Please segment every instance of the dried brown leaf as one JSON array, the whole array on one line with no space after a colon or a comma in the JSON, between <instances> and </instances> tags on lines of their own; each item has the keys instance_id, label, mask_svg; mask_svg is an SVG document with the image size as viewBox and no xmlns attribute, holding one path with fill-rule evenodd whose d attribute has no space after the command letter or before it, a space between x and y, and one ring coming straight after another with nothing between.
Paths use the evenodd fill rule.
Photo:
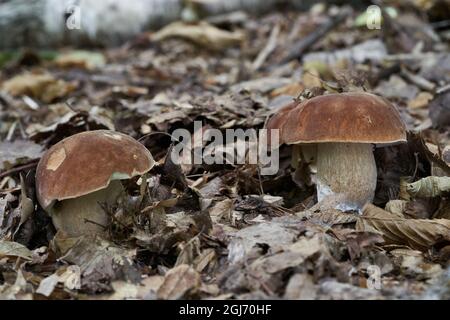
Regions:
<instances>
[{"instance_id":1,"label":"dried brown leaf","mask_svg":"<svg viewBox=\"0 0 450 320\"><path fill-rule=\"evenodd\" d=\"M13 142L0 142L0 170L19 164L23 160L28 160L37 159L41 156L43 148L39 145L33 142L29 141L22 140L18 140Z\"/></svg>"},{"instance_id":2,"label":"dried brown leaf","mask_svg":"<svg viewBox=\"0 0 450 320\"><path fill-rule=\"evenodd\" d=\"M157 295L158 299L171 300L182 299L188 295L193 293L199 289L201 285L201 281L200 274L190 266L185 264L182 264L168 271L165 277L163 284L158 288Z\"/></svg>"},{"instance_id":3,"label":"dried brown leaf","mask_svg":"<svg viewBox=\"0 0 450 320\"><path fill-rule=\"evenodd\" d=\"M396 244L402 244L410 246L411 248L424 251L429 249L434 245L446 243L450 241L450 220L444 219L411 219L401 218L373 205L369 204L363 209L363 214L358 220L356 227L358 231L370 231L382 234L387 243Z\"/></svg>"},{"instance_id":4,"label":"dried brown leaf","mask_svg":"<svg viewBox=\"0 0 450 320\"><path fill-rule=\"evenodd\" d=\"M16 242L6 241L0 241L0 258L7 257L19 257L28 260L32 260L32 252L22 244Z\"/></svg>"},{"instance_id":5,"label":"dried brown leaf","mask_svg":"<svg viewBox=\"0 0 450 320\"><path fill-rule=\"evenodd\" d=\"M53 244L56 250L65 254L59 259L79 266L81 274L81 285L88 290L97 292L110 289L108 285L111 280L123 279L132 282L139 282L140 276L134 264L133 260L136 254L136 250L128 250L117 246L101 238L85 236L76 238L67 238L63 235L59 233L54 238Z\"/></svg>"},{"instance_id":6,"label":"dried brown leaf","mask_svg":"<svg viewBox=\"0 0 450 320\"><path fill-rule=\"evenodd\" d=\"M60 54L53 62L57 66L61 68L81 68L91 70L102 67L106 64L105 58L102 53L87 51L79 50L75 50Z\"/></svg>"},{"instance_id":7,"label":"dried brown leaf","mask_svg":"<svg viewBox=\"0 0 450 320\"><path fill-rule=\"evenodd\" d=\"M301 218L305 218L313 222L318 222L318 223L332 226L334 225L352 223L357 221L357 215L350 213L345 213L341 211L336 209L330 208L323 209L315 213L314 211L315 206L310 209L296 213L296 217L297 216Z\"/></svg>"},{"instance_id":8,"label":"dried brown leaf","mask_svg":"<svg viewBox=\"0 0 450 320\"><path fill-rule=\"evenodd\" d=\"M65 96L76 88L76 85L55 78L49 73L39 74L26 73L18 75L3 83L3 89L8 92L13 96L28 95L41 100L46 103L52 102L54 100Z\"/></svg>"},{"instance_id":9,"label":"dried brown leaf","mask_svg":"<svg viewBox=\"0 0 450 320\"><path fill-rule=\"evenodd\" d=\"M411 196L416 197L436 197L442 195L443 193L450 192L450 177L439 177L431 176L419 180L413 183L407 184L407 191Z\"/></svg>"},{"instance_id":10,"label":"dried brown leaf","mask_svg":"<svg viewBox=\"0 0 450 320\"><path fill-rule=\"evenodd\" d=\"M197 25L189 24L182 22L175 22L170 24L152 35L152 40L159 41L174 37L181 38L191 41L198 45L215 50L219 50L239 44L244 39L244 35L239 32L231 32L219 29L205 22L201 22Z\"/></svg>"}]
</instances>

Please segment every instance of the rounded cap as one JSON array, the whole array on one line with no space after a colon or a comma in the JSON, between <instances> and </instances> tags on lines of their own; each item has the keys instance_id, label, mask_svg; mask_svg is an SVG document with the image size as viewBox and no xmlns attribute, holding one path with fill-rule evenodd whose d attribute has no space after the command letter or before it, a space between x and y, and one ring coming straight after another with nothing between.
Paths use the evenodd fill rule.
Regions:
<instances>
[{"instance_id":1,"label":"rounded cap","mask_svg":"<svg viewBox=\"0 0 450 320\"><path fill-rule=\"evenodd\" d=\"M281 129L280 135L281 143L293 144L333 142L387 144L406 142L406 130L398 112L393 105L381 97L367 93L342 93L338 94L331 94L315 97L299 104L286 113L286 110L280 110L281 116L267 122L267 129Z\"/></svg>"},{"instance_id":2,"label":"rounded cap","mask_svg":"<svg viewBox=\"0 0 450 320\"><path fill-rule=\"evenodd\" d=\"M55 201L76 198L108 187L111 180L128 179L145 173L153 167L154 161L150 152L141 144L131 137L114 131L104 130L97 130L76 134L64 139L51 147L43 156L37 166L36 179L36 188L38 201L45 210L49 209Z\"/></svg>"},{"instance_id":3,"label":"rounded cap","mask_svg":"<svg viewBox=\"0 0 450 320\"><path fill-rule=\"evenodd\" d=\"M291 110L292 110L301 102L293 100L294 101L281 108L268 119L265 125L266 128L271 129L279 129L280 131L280 136L279 136L281 139L281 131L285 122L286 122L287 116ZM268 144L272 146L272 134L269 129L268 136Z\"/></svg>"}]
</instances>

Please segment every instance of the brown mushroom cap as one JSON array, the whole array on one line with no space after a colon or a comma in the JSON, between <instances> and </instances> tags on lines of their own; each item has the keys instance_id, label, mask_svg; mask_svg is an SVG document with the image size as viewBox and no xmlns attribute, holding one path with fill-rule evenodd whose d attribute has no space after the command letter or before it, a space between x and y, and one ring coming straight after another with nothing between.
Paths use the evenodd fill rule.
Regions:
<instances>
[{"instance_id":1,"label":"brown mushroom cap","mask_svg":"<svg viewBox=\"0 0 450 320\"><path fill-rule=\"evenodd\" d=\"M388 144L407 141L405 127L396 108L386 100L378 96L367 93L341 93L339 94L331 94L315 97L300 104L286 113L289 108L280 110L281 114L278 119L268 121L266 128L271 129L281 129L280 138L282 143L290 144L331 142Z\"/></svg>"},{"instance_id":2,"label":"brown mushroom cap","mask_svg":"<svg viewBox=\"0 0 450 320\"><path fill-rule=\"evenodd\" d=\"M269 129L282 129L285 122L286 122L287 116L294 108L298 106L300 102L296 100L294 100L294 101L285 106L281 108L266 121L265 127ZM270 131L268 133L268 141L269 145L271 145L272 135ZM280 139L281 137L281 131L280 133Z\"/></svg>"},{"instance_id":3,"label":"brown mushroom cap","mask_svg":"<svg viewBox=\"0 0 450 320\"><path fill-rule=\"evenodd\" d=\"M108 187L111 180L128 179L145 173L153 167L154 161L149 151L141 144L131 137L121 133L107 130L97 130L76 134L65 139L52 146L44 155L37 166L36 181L37 198L42 207L46 210L50 208L56 200L62 200L76 198Z\"/></svg>"},{"instance_id":4,"label":"brown mushroom cap","mask_svg":"<svg viewBox=\"0 0 450 320\"><path fill-rule=\"evenodd\" d=\"M300 102L298 101L294 101L281 108L274 114L269 118L266 124L266 127L271 128L279 128L285 123L287 114L300 104Z\"/></svg>"}]
</instances>

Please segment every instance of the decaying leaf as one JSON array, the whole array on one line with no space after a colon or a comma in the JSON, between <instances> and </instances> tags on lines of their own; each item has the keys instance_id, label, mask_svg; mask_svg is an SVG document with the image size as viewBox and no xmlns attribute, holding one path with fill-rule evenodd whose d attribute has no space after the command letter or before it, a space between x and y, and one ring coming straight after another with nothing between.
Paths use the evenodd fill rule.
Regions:
<instances>
[{"instance_id":1,"label":"decaying leaf","mask_svg":"<svg viewBox=\"0 0 450 320\"><path fill-rule=\"evenodd\" d=\"M198 272L201 272L216 261L217 257L217 255L214 249L209 248L205 250L194 260L194 264L195 268Z\"/></svg>"},{"instance_id":2,"label":"decaying leaf","mask_svg":"<svg viewBox=\"0 0 450 320\"><path fill-rule=\"evenodd\" d=\"M418 93L419 91L417 87L413 85L411 85L406 82L400 76L394 75L389 78L389 81L384 81L376 88L375 92L385 97L390 98L402 98L410 100L414 98Z\"/></svg>"},{"instance_id":3,"label":"decaying leaf","mask_svg":"<svg viewBox=\"0 0 450 320\"><path fill-rule=\"evenodd\" d=\"M3 89L14 96L27 95L41 100L46 103L52 102L54 100L65 96L76 88L75 84L65 82L64 80L58 79L47 73L39 74L26 73L17 76L3 83Z\"/></svg>"},{"instance_id":4,"label":"decaying leaf","mask_svg":"<svg viewBox=\"0 0 450 320\"><path fill-rule=\"evenodd\" d=\"M213 206L209 208L209 215L210 215L213 222L218 222L223 219L229 220L231 217L233 205L234 200L230 199L226 199L218 202L213 205Z\"/></svg>"},{"instance_id":5,"label":"decaying leaf","mask_svg":"<svg viewBox=\"0 0 450 320\"><path fill-rule=\"evenodd\" d=\"M13 232L17 229L17 223L20 219L20 215L21 213L19 207L12 210L7 208L11 208L12 203L13 203L18 199L11 194L7 194L6 196L0 199L0 235L1 239L6 240L11 240Z\"/></svg>"},{"instance_id":6,"label":"decaying leaf","mask_svg":"<svg viewBox=\"0 0 450 320\"><path fill-rule=\"evenodd\" d=\"M8 199L7 201L6 197L2 197L1 199L0 197L0 228L3 227L3 223L5 219L6 209L7 203L8 205ZM1 232L0 232L1 235L3 233Z\"/></svg>"},{"instance_id":7,"label":"decaying leaf","mask_svg":"<svg viewBox=\"0 0 450 320\"><path fill-rule=\"evenodd\" d=\"M194 258L195 257L200 255L200 242L198 238L199 237L195 237L191 239L186 243L181 243L177 246L180 248L180 252L177 258L175 265L176 266L183 264L192 265Z\"/></svg>"},{"instance_id":8,"label":"decaying leaf","mask_svg":"<svg viewBox=\"0 0 450 320\"><path fill-rule=\"evenodd\" d=\"M408 102L408 107L412 109L417 109L426 107L431 99L434 98L432 97L434 96L427 92L420 92L416 97Z\"/></svg>"},{"instance_id":9,"label":"decaying leaf","mask_svg":"<svg viewBox=\"0 0 450 320\"><path fill-rule=\"evenodd\" d=\"M321 299L342 300L380 300L384 299L379 290L370 289L352 285L347 283L342 283L335 280L327 280L320 284L319 289L320 297Z\"/></svg>"},{"instance_id":10,"label":"decaying leaf","mask_svg":"<svg viewBox=\"0 0 450 320\"><path fill-rule=\"evenodd\" d=\"M156 299L156 294L160 286L163 284L164 280L164 276L156 275L145 278L141 281L138 293L138 298L147 299Z\"/></svg>"},{"instance_id":11,"label":"decaying leaf","mask_svg":"<svg viewBox=\"0 0 450 320\"><path fill-rule=\"evenodd\" d=\"M244 277L245 281L239 280L240 284L253 290L263 290L270 294L279 290L285 285L281 279L288 274L288 270L292 272L305 272L308 268L309 262L316 267L316 271L320 273L320 266L322 262L326 264L333 260L327 244L327 238L325 234L312 232L309 236L302 237L298 240L284 246L277 251L271 251L266 254L256 258L257 259L247 261L248 265L242 275L235 275L226 281L226 287L230 286L232 281L237 281L239 276ZM236 286L234 290L239 290Z\"/></svg>"},{"instance_id":12,"label":"decaying leaf","mask_svg":"<svg viewBox=\"0 0 450 320\"><path fill-rule=\"evenodd\" d=\"M449 104L450 98L450 91L448 90L438 95L430 102L429 109L429 115L434 126L440 128L444 128L450 126L450 108ZM442 65L439 65L439 74L443 74L442 69Z\"/></svg>"},{"instance_id":13,"label":"decaying leaf","mask_svg":"<svg viewBox=\"0 0 450 320\"><path fill-rule=\"evenodd\" d=\"M380 233L386 241L388 243L407 245L414 249L425 251L436 245L442 245L450 241L450 220L444 219L411 219L401 218L373 205L369 204L363 210L363 215L359 218L356 226L357 230L364 231L370 231Z\"/></svg>"},{"instance_id":14,"label":"decaying leaf","mask_svg":"<svg viewBox=\"0 0 450 320\"><path fill-rule=\"evenodd\" d=\"M357 219L357 215L350 213L345 213L339 210L332 208L323 208L319 209L316 205L309 209L295 213L298 217L322 224L331 226L341 224L354 223Z\"/></svg>"},{"instance_id":15,"label":"decaying leaf","mask_svg":"<svg viewBox=\"0 0 450 320\"><path fill-rule=\"evenodd\" d=\"M43 147L31 141L22 140L18 140L13 142L0 142L0 170L19 164L25 160L31 160L38 159L41 155L43 151Z\"/></svg>"},{"instance_id":16,"label":"decaying leaf","mask_svg":"<svg viewBox=\"0 0 450 320\"><path fill-rule=\"evenodd\" d=\"M28 284L23 274L22 270L18 269L17 276L15 282L12 284L6 284L0 285L0 300L32 300L32 295L31 291L32 289L30 284Z\"/></svg>"},{"instance_id":17,"label":"decaying leaf","mask_svg":"<svg viewBox=\"0 0 450 320\"><path fill-rule=\"evenodd\" d=\"M135 284L124 281L113 281L112 283L112 287L114 291L112 295L107 298L110 300L119 300L136 299L138 294L139 288L139 286Z\"/></svg>"},{"instance_id":18,"label":"decaying leaf","mask_svg":"<svg viewBox=\"0 0 450 320\"><path fill-rule=\"evenodd\" d=\"M403 215L403 214L408 203L408 201L402 200L391 200L385 204L385 210L401 218L405 217Z\"/></svg>"},{"instance_id":19,"label":"decaying leaf","mask_svg":"<svg viewBox=\"0 0 450 320\"><path fill-rule=\"evenodd\" d=\"M31 216L34 211L34 204L32 200L27 196L25 180L22 175L20 176L21 186L20 208L20 220L18 225L14 234L15 235L19 229Z\"/></svg>"},{"instance_id":20,"label":"decaying leaf","mask_svg":"<svg viewBox=\"0 0 450 320\"><path fill-rule=\"evenodd\" d=\"M384 241L381 235L377 233L369 232L365 232L350 230L342 229L344 230L334 231L334 234L345 238L348 252L351 260L355 261L359 259L377 244L382 244Z\"/></svg>"},{"instance_id":21,"label":"decaying leaf","mask_svg":"<svg viewBox=\"0 0 450 320\"><path fill-rule=\"evenodd\" d=\"M287 285L284 296L285 299L294 300L313 300L316 298L318 287L314 283L312 277L308 274L294 274L290 279Z\"/></svg>"},{"instance_id":22,"label":"decaying leaf","mask_svg":"<svg viewBox=\"0 0 450 320\"><path fill-rule=\"evenodd\" d=\"M109 282L119 277L132 282L138 282L140 279L133 262L133 258L136 254L135 250L127 250L116 246L109 242L98 237L89 237L87 236L75 238L67 238L59 232L53 242L55 249L64 255L59 259L79 266L81 274L81 285L92 291L101 291L110 289L108 285Z\"/></svg>"},{"instance_id":23,"label":"decaying leaf","mask_svg":"<svg viewBox=\"0 0 450 320\"><path fill-rule=\"evenodd\" d=\"M151 39L155 41L160 41L165 39L174 37L186 39L191 41L206 48L217 50L225 49L225 48L239 44L244 38L243 34L239 32L231 32L219 29L205 22L201 22L197 24L189 24L182 22L175 22L160 30L152 35Z\"/></svg>"},{"instance_id":24,"label":"decaying leaf","mask_svg":"<svg viewBox=\"0 0 450 320\"><path fill-rule=\"evenodd\" d=\"M52 293L59 281L59 278L57 274L52 274L41 281L38 288L37 287L36 293L49 297Z\"/></svg>"},{"instance_id":25,"label":"decaying leaf","mask_svg":"<svg viewBox=\"0 0 450 320\"><path fill-rule=\"evenodd\" d=\"M81 50L73 50L75 51L66 52L57 56L53 63L62 68L67 68L76 67L91 70L105 66L105 57L100 53Z\"/></svg>"},{"instance_id":26,"label":"decaying leaf","mask_svg":"<svg viewBox=\"0 0 450 320\"><path fill-rule=\"evenodd\" d=\"M179 299L186 298L187 295L195 293L199 289L201 285L201 281L200 274L194 269L190 265L182 264L168 271L165 276L164 281L157 291L157 295L158 299L173 300Z\"/></svg>"},{"instance_id":27,"label":"decaying leaf","mask_svg":"<svg viewBox=\"0 0 450 320\"><path fill-rule=\"evenodd\" d=\"M262 223L242 229L233 235L228 248L228 260L232 264L244 261L252 248L257 244L268 245L273 251L277 251L281 249L285 246L292 243L300 231L293 228L289 228L289 224L277 219L273 219L272 221Z\"/></svg>"},{"instance_id":28,"label":"decaying leaf","mask_svg":"<svg viewBox=\"0 0 450 320\"><path fill-rule=\"evenodd\" d=\"M76 290L81 288L81 271L79 266L75 265L71 265L67 267L63 273L59 275L59 282L64 284L64 287L70 290Z\"/></svg>"},{"instance_id":29,"label":"decaying leaf","mask_svg":"<svg viewBox=\"0 0 450 320\"><path fill-rule=\"evenodd\" d=\"M437 278L443 271L441 267L437 264L433 264L426 261L424 256L421 251L409 250L395 249L389 253L396 258L394 260L399 259L398 264L401 270L401 272L407 276L413 277L417 277L421 279L426 279Z\"/></svg>"},{"instance_id":30,"label":"decaying leaf","mask_svg":"<svg viewBox=\"0 0 450 320\"><path fill-rule=\"evenodd\" d=\"M413 183L407 184L407 190L410 195L414 197L436 197L442 195L442 194L450 191L450 177L441 177L431 176L419 180Z\"/></svg>"},{"instance_id":31,"label":"decaying leaf","mask_svg":"<svg viewBox=\"0 0 450 320\"><path fill-rule=\"evenodd\" d=\"M56 272L49 276L41 280L37 289L36 293L43 295L47 297L50 297L58 284L63 284L64 288L70 290L77 290L81 288L81 274L80 267L76 265L71 265L69 266L60 268Z\"/></svg>"},{"instance_id":32,"label":"decaying leaf","mask_svg":"<svg viewBox=\"0 0 450 320\"><path fill-rule=\"evenodd\" d=\"M26 260L32 260L32 252L27 248L23 245L16 242L6 241L0 241L0 258L7 257L18 257L22 258Z\"/></svg>"}]
</instances>

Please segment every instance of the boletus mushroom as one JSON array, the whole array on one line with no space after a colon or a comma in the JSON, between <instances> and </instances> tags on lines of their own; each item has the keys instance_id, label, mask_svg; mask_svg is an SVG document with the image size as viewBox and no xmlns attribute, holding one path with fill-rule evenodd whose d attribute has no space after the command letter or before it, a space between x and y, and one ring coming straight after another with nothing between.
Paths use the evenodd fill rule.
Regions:
<instances>
[{"instance_id":1,"label":"boletus mushroom","mask_svg":"<svg viewBox=\"0 0 450 320\"><path fill-rule=\"evenodd\" d=\"M406 130L398 112L393 105L383 98L369 93L353 92L355 93L327 94L299 102L294 106L290 104L280 110L267 120L266 129L279 129L280 143L290 144L294 145L293 159L302 159L310 163L316 170L315 179L319 203L326 198L333 199L334 208L344 211L360 211L365 204L373 200L377 181L377 170L373 152L374 147L379 147L406 142Z\"/></svg>"},{"instance_id":2,"label":"boletus mushroom","mask_svg":"<svg viewBox=\"0 0 450 320\"><path fill-rule=\"evenodd\" d=\"M141 144L131 137L114 131L104 130L95 130L76 134L64 139L51 147L43 156L37 165L36 180L36 189L38 201L44 210L49 213L57 230L61 230L70 236L77 236L87 234L102 234L109 220L108 216L101 204L112 204L117 201L123 190L122 180L145 174L153 167L154 161L150 152Z\"/></svg>"}]
</instances>

